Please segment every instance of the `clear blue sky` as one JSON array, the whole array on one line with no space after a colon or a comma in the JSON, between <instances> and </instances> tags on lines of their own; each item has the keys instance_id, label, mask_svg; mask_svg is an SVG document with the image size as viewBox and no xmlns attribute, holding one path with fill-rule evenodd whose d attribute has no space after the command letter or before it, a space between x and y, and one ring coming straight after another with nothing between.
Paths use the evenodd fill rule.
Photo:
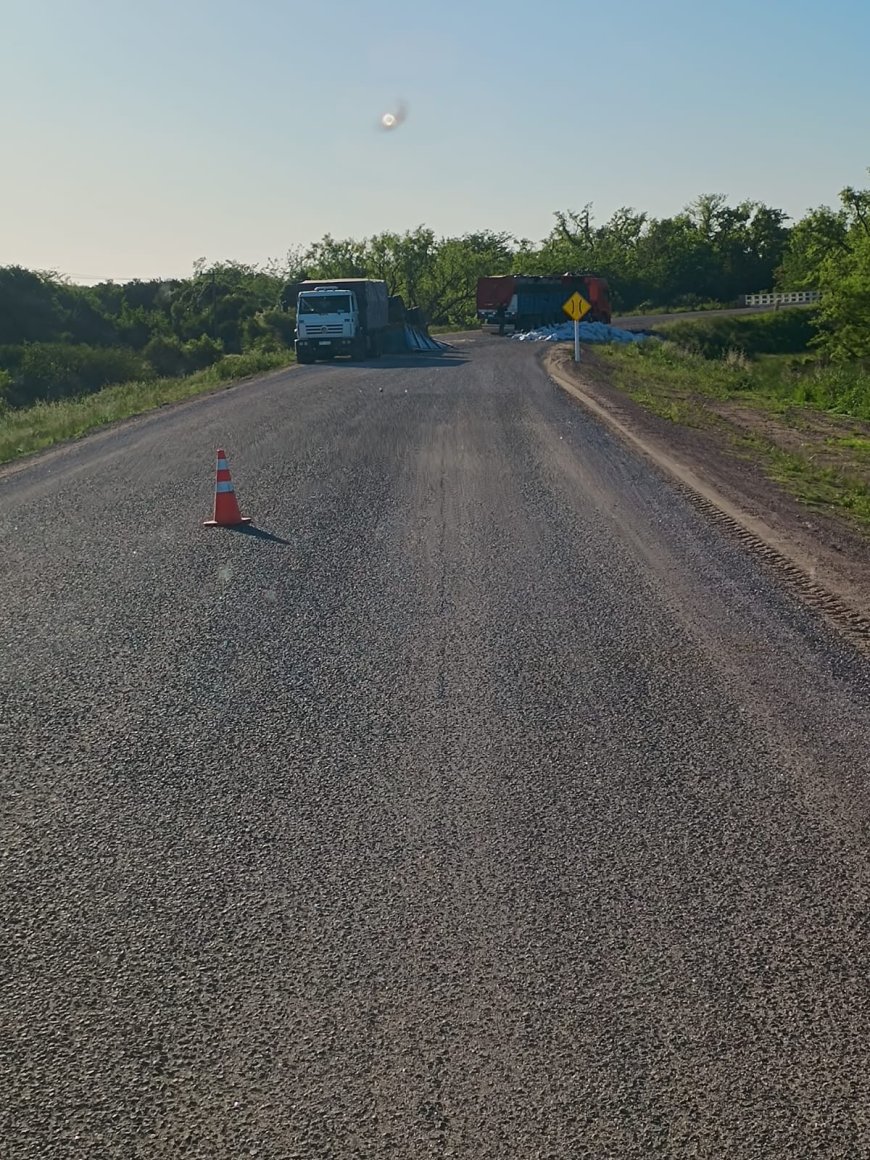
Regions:
<instances>
[{"instance_id":1,"label":"clear blue sky","mask_svg":"<svg viewBox=\"0 0 870 1160\"><path fill-rule=\"evenodd\" d=\"M809 206L834 202L844 184L870 185L870 4L865 0L726 0L630 0L586 5L579 0L228 0L2 0L0 18L0 262L59 270L79 279L186 275L197 257L259 262L328 233L341 237L430 224L440 235L488 227L539 240L551 229L553 211L593 203L599 218L626 204L660 215L673 214L701 191L756 198L800 215ZM399 97L408 102L409 120L392 134L377 131L377 120Z\"/></svg>"}]
</instances>

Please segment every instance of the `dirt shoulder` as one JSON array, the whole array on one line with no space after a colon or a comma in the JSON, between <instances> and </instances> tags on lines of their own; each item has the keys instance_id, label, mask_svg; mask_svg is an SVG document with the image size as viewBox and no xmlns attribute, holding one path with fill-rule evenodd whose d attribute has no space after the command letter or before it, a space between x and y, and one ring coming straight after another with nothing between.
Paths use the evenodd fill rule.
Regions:
<instances>
[{"instance_id":1,"label":"dirt shoulder","mask_svg":"<svg viewBox=\"0 0 870 1160\"><path fill-rule=\"evenodd\" d=\"M804 505L765 473L761 460L735 447L729 422L701 428L681 424L652 413L612 385L608 369L593 353L584 348L583 363L575 365L571 347L550 346L544 354L545 367L555 382L707 504L723 514L792 569L801 579L803 592L825 607L827 594L841 606L839 620L852 613L857 626L870 619L870 538L846 518Z\"/></svg>"}]
</instances>

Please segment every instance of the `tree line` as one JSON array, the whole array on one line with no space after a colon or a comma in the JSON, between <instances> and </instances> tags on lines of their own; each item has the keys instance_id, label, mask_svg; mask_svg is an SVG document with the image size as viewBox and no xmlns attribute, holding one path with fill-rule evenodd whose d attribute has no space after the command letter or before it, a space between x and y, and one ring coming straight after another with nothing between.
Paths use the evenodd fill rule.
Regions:
<instances>
[{"instance_id":1,"label":"tree line","mask_svg":"<svg viewBox=\"0 0 870 1160\"><path fill-rule=\"evenodd\" d=\"M870 190L843 189L837 207L820 207L793 224L784 211L749 199L733 204L724 195L703 194L673 217L659 218L625 207L598 223L591 208L556 212L552 231L539 244L491 229L442 238L425 225L403 233L386 232L362 239L325 237L261 267L236 262L196 263L190 278L76 285L56 273L0 266L0 404L15 406L94 390L108 383L185 374L206 367L223 356L255 350L278 351L293 346L292 287L305 277L369 277L385 279L391 293L420 308L429 323L460 328L475 325L475 289L478 277L503 273L547 274L568 272L593 272L609 280L616 311L692 308L707 303L732 304L743 293L774 289L819 289L823 293L817 341L826 355L837 359L870 357Z\"/></svg>"}]
</instances>

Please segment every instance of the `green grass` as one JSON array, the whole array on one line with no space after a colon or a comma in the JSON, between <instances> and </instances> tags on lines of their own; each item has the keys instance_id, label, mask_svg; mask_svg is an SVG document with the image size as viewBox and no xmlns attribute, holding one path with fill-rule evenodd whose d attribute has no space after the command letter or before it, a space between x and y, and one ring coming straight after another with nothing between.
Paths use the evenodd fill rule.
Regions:
<instances>
[{"instance_id":1,"label":"green grass","mask_svg":"<svg viewBox=\"0 0 870 1160\"><path fill-rule=\"evenodd\" d=\"M753 360L734 348L720 358L708 358L672 343L652 341L625 346L601 347L601 356L612 368L617 384L631 394L644 389L667 395L707 396L716 399L736 398L780 412L795 408L805 408L870 421L870 368L859 366L822 366L817 360L784 355L766 355Z\"/></svg>"},{"instance_id":2,"label":"green grass","mask_svg":"<svg viewBox=\"0 0 870 1160\"><path fill-rule=\"evenodd\" d=\"M719 358L710 358L670 342L655 342L601 348L600 353L614 384L646 409L680 426L720 429L727 444L738 454L761 462L766 473L808 506L838 509L866 526L870 521L870 433L843 431L843 417L870 422L870 369L858 365L839 367L823 366L809 356L769 355L752 358L732 348ZM761 432L752 434L728 422L726 406L716 411L716 403L736 404L767 416L761 430L800 431L806 452L792 449L793 439L784 438L785 448Z\"/></svg>"},{"instance_id":3,"label":"green grass","mask_svg":"<svg viewBox=\"0 0 870 1160\"><path fill-rule=\"evenodd\" d=\"M655 315L678 315L688 313L713 312L737 307L736 301L725 302L710 300L699 300L683 304L674 304L666 306L659 306L649 302L644 303L630 310L614 310L614 314L623 317L643 317Z\"/></svg>"},{"instance_id":4,"label":"green grass","mask_svg":"<svg viewBox=\"0 0 870 1160\"><path fill-rule=\"evenodd\" d=\"M0 463L49 447L64 440L80 437L110 423L135 416L168 404L182 401L234 383L242 379L290 364L295 359L291 351L271 353L259 352L225 356L210 367L186 378L148 380L107 387L95 393L51 403L39 403L29 407L0 413Z\"/></svg>"},{"instance_id":5,"label":"green grass","mask_svg":"<svg viewBox=\"0 0 870 1160\"><path fill-rule=\"evenodd\" d=\"M780 483L797 498L810 507L841 509L861 522L870 524L870 486L844 469L817 467L804 456L783 450L771 441L752 436L742 436L739 441L764 462L768 476Z\"/></svg>"},{"instance_id":6,"label":"green grass","mask_svg":"<svg viewBox=\"0 0 870 1160\"><path fill-rule=\"evenodd\" d=\"M798 307L777 311L743 315L711 316L707 318L670 322L661 325L657 330L662 336L691 352L698 353L708 358L720 358L730 351L739 351L750 357L767 354L805 354L816 335L816 309Z\"/></svg>"},{"instance_id":7,"label":"green grass","mask_svg":"<svg viewBox=\"0 0 870 1160\"><path fill-rule=\"evenodd\" d=\"M717 419L713 414L695 401L687 401L677 396L657 390L648 386L621 382L620 386L637 402L653 413L673 423L691 427L702 428L713 426Z\"/></svg>"},{"instance_id":8,"label":"green grass","mask_svg":"<svg viewBox=\"0 0 870 1160\"><path fill-rule=\"evenodd\" d=\"M604 346L596 349L596 354L609 365L616 384L639 401L657 400L659 407L664 407L666 401L699 393L714 398L727 398L732 391L749 388L749 380L745 366L740 364L710 361L681 349L674 344L651 341L623 346Z\"/></svg>"},{"instance_id":9,"label":"green grass","mask_svg":"<svg viewBox=\"0 0 870 1160\"><path fill-rule=\"evenodd\" d=\"M857 436L849 436L832 439L826 441L829 445L845 449L853 453L858 460L870 462L870 439Z\"/></svg>"}]
</instances>

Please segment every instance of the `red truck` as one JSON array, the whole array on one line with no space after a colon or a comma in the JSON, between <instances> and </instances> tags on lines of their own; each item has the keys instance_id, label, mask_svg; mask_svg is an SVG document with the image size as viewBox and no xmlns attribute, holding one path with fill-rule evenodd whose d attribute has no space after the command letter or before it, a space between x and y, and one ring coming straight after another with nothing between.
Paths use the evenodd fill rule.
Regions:
<instances>
[{"instance_id":1,"label":"red truck","mask_svg":"<svg viewBox=\"0 0 870 1160\"><path fill-rule=\"evenodd\" d=\"M577 291L589 301L592 309L586 316L585 321L611 323L611 307L608 283L596 275L567 273L562 275L543 276L510 275L485 277L478 280L476 305L478 319L486 325L498 326L500 335L508 325L516 331L530 330L537 327L567 321L562 305Z\"/></svg>"}]
</instances>

